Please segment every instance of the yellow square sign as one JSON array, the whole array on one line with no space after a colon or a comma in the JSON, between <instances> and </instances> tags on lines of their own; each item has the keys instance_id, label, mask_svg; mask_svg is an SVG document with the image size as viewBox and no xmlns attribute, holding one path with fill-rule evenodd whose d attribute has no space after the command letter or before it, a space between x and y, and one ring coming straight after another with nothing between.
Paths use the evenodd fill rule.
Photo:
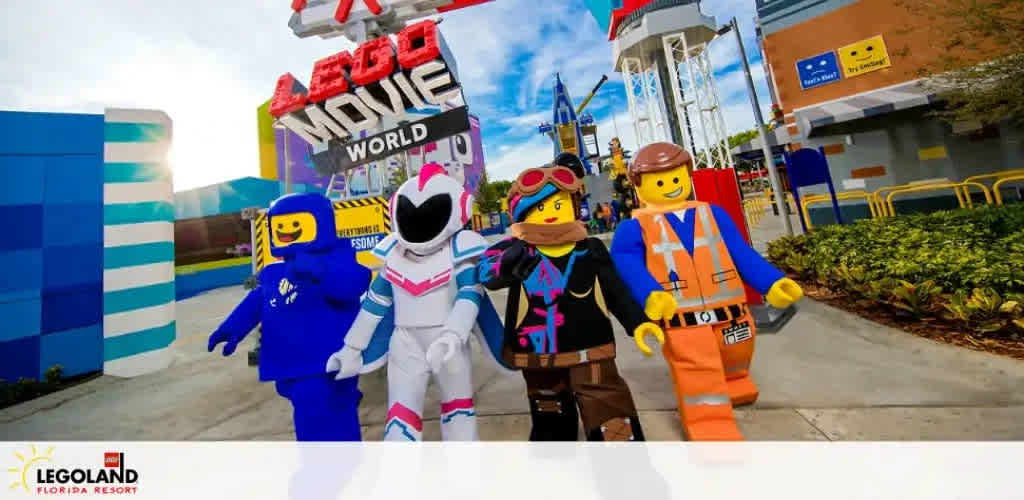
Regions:
<instances>
[{"instance_id":1,"label":"yellow square sign","mask_svg":"<svg viewBox=\"0 0 1024 500\"><path fill-rule=\"evenodd\" d=\"M851 77L890 67L891 63L882 35L878 35L840 48L837 51L840 59L840 63L845 77Z\"/></svg>"}]
</instances>

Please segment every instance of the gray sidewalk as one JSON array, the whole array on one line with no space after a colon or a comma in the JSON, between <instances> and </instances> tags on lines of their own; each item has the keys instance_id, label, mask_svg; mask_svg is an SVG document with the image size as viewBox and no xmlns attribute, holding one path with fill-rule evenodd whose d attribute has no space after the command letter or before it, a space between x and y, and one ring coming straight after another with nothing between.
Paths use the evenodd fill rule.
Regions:
<instances>
[{"instance_id":1,"label":"gray sidewalk","mask_svg":"<svg viewBox=\"0 0 1024 500\"><path fill-rule=\"evenodd\" d=\"M762 394L756 405L736 410L742 431L752 440L1024 440L1024 362L948 346L895 330L806 299L793 319L779 334L759 336L753 374ZM178 303L178 334L175 363L165 371L132 379L105 376L61 392L0 411L0 439L11 440L292 440L289 403L277 396L272 384L259 384L255 369L246 366L245 354L253 344L248 339L230 359L205 352L207 336L241 298L244 291L239 287L216 290ZM659 353L645 359L619 327L619 369L632 389L649 440L681 440L672 383ZM477 349L474 375L482 440L524 440L529 433L529 418L521 376L498 373ZM361 411L365 439L379 439L386 411L386 387L383 369L360 380L365 396ZM426 405L425 439L438 439L438 398L433 386ZM770 234L778 219L768 215L754 234ZM504 309L504 294L493 294L499 312Z\"/></svg>"}]
</instances>

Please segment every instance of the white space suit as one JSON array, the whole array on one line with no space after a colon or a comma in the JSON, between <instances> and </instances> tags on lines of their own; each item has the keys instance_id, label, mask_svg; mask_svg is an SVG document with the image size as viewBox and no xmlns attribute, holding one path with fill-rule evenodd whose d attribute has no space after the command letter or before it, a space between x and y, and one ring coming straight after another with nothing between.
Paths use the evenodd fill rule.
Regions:
<instances>
[{"instance_id":1,"label":"white space suit","mask_svg":"<svg viewBox=\"0 0 1024 500\"><path fill-rule=\"evenodd\" d=\"M384 440L420 440L422 435L422 416L426 389L432 372L437 377L441 398L441 430L443 440L477 440L476 414L473 401L470 354L468 339L477 323L481 302L488 301L476 279L475 264L488 245L483 237L474 232L462 229L471 216L473 197L438 164L428 164L414 177L401 185L391 200L391 214L394 231L378 244L373 252L383 260L383 266L363 301L361 310L346 337L344 348L332 356L327 365L327 371L339 370L338 379L370 371L388 362L389 407ZM381 320L393 314L394 328L389 340L380 331ZM367 355L382 338L387 342L387 356Z\"/></svg>"}]
</instances>

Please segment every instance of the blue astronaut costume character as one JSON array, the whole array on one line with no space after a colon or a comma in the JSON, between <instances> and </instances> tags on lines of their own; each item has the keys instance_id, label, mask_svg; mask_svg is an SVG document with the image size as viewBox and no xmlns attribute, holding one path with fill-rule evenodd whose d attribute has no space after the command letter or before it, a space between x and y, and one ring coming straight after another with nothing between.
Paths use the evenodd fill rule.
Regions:
<instances>
[{"instance_id":1,"label":"blue astronaut costume character","mask_svg":"<svg viewBox=\"0 0 1024 500\"><path fill-rule=\"evenodd\" d=\"M208 350L212 351L218 343L224 342L223 356L228 356L258 323L262 323L259 375L260 381L275 381L278 393L292 402L296 436L298 441L359 441L361 436L357 408L362 395L357 387L357 376L336 380L322 369L328 358L343 346L343 337L359 311L361 296L366 292L371 273L357 262L349 241L337 237L334 213L329 199L317 193L287 195L276 200L268 210L271 255L284 259L265 266L258 276L259 285L251 291L209 338Z\"/></svg>"},{"instance_id":2,"label":"blue astronaut costume character","mask_svg":"<svg viewBox=\"0 0 1024 500\"><path fill-rule=\"evenodd\" d=\"M358 316L347 334L344 347L329 360L326 370L338 372L338 377L348 377L374 370L386 362L388 366L389 407L385 429L384 440L421 440L423 427L422 418L425 394L432 373L437 379L441 397L441 433L444 440L477 440L477 431L468 340L471 332L477 332L492 354L499 353L503 334L500 319L477 280L474 266L487 247L485 238L464 228L472 211L472 196L438 164L426 164L417 176L403 183L392 198L390 210L395 231L380 242L373 252L384 261L383 268L371 285ZM391 319L395 322L393 329L381 329L380 323Z\"/></svg>"}]
</instances>

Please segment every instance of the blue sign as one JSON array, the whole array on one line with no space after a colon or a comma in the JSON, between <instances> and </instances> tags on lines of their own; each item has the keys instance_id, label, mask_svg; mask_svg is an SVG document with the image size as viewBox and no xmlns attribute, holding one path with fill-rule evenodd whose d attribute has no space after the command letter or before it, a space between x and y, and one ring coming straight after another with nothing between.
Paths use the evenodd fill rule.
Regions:
<instances>
[{"instance_id":1,"label":"blue sign","mask_svg":"<svg viewBox=\"0 0 1024 500\"><path fill-rule=\"evenodd\" d=\"M800 80L801 88L804 90L831 83L838 81L842 78L835 52L830 51L825 53L801 60L796 63L797 70Z\"/></svg>"}]
</instances>

